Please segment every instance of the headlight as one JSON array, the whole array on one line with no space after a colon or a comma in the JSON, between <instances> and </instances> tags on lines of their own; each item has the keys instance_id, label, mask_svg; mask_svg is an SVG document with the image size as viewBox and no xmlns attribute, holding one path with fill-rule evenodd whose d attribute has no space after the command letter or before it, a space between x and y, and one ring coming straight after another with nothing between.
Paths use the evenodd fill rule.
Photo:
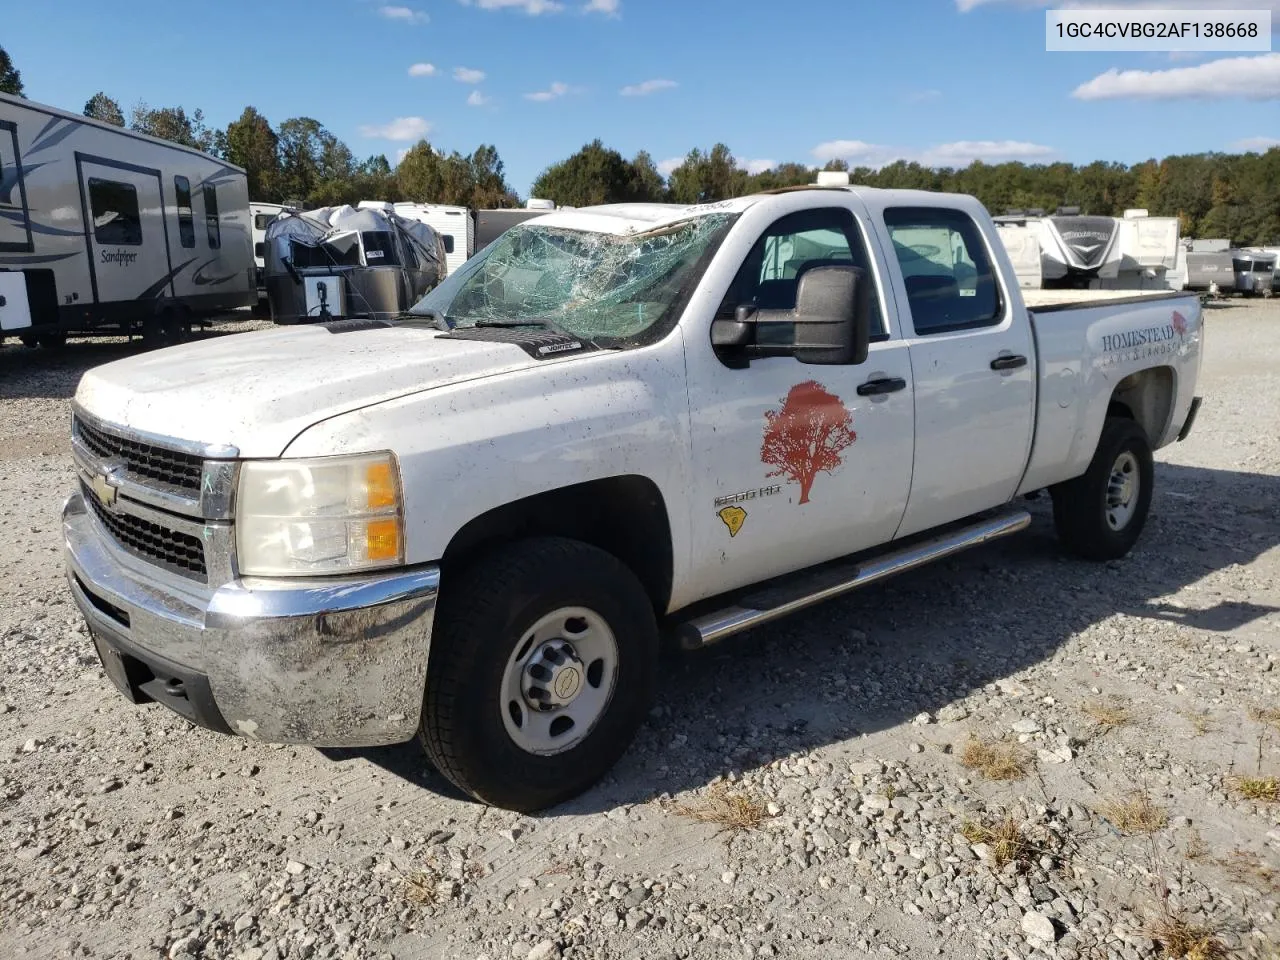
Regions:
<instances>
[{"instance_id":1,"label":"headlight","mask_svg":"<svg viewBox=\"0 0 1280 960\"><path fill-rule=\"evenodd\" d=\"M402 512L398 466L391 452L347 457L244 462L241 467L236 510L238 561L241 574L264 576L332 574L394 566L404 562Z\"/></svg>"}]
</instances>

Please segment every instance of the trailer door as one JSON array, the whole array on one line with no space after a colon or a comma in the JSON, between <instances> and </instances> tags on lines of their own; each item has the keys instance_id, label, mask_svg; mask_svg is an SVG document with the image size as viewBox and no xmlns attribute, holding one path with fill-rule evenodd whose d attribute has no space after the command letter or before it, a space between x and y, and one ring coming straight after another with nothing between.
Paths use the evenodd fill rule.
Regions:
<instances>
[{"instance_id":1,"label":"trailer door","mask_svg":"<svg viewBox=\"0 0 1280 960\"><path fill-rule=\"evenodd\" d=\"M90 268L95 300L100 303L146 300L173 295L172 274L159 171L110 161L91 159L77 155L85 219Z\"/></svg>"}]
</instances>

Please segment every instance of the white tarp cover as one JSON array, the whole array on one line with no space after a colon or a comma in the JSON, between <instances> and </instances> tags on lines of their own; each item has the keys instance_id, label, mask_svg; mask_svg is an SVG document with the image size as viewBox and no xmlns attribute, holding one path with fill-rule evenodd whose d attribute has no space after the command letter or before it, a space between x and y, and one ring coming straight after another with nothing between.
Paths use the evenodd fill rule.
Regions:
<instances>
[{"instance_id":1,"label":"white tarp cover","mask_svg":"<svg viewBox=\"0 0 1280 960\"><path fill-rule=\"evenodd\" d=\"M358 235L364 233L395 233L403 244L411 244L425 272L435 268L443 275L443 244L437 232L425 223L375 209L359 209L348 205L298 212L285 212L267 227L265 238L268 250L267 272L282 273L282 260L290 256L289 244L317 247L327 244L345 254L359 244Z\"/></svg>"}]
</instances>

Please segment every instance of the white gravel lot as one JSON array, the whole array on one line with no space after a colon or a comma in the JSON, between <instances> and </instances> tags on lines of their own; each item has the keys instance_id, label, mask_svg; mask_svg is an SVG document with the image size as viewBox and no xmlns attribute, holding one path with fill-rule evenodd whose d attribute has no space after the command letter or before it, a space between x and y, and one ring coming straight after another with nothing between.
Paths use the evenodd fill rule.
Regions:
<instances>
[{"instance_id":1,"label":"white gravel lot","mask_svg":"<svg viewBox=\"0 0 1280 960\"><path fill-rule=\"evenodd\" d=\"M534 818L481 807L460 798L422 763L415 747L341 752L275 747L201 732L158 706L132 707L105 680L63 581L58 513L73 477L67 446L69 399L83 370L134 349L120 342L78 341L59 353L0 348L0 956L276 960L288 958L645 958L1056 957L1062 960L1220 955L1176 943L1176 931L1212 937L1228 956L1280 958L1280 804L1242 795L1274 789L1280 760L1280 304L1235 302L1208 311L1203 412L1191 439L1159 453L1152 517L1137 550L1125 561L1096 566L1060 558L1043 498L1031 532L664 665L657 704L635 747L607 780L576 802ZM1025 777L995 782L961 764L971 737L1002 738L1026 758ZM999 845L974 828L1011 818L1016 857L998 866ZM734 804L745 829L728 830L690 815L718 802ZM1110 805L1140 795L1150 801L1145 834Z\"/></svg>"}]
</instances>

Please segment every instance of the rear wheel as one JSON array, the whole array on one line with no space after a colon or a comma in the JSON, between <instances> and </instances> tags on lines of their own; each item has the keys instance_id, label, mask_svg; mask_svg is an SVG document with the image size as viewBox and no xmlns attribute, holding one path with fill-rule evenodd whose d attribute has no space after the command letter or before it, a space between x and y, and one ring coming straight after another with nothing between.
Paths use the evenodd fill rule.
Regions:
<instances>
[{"instance_id":1,"label":"rear wheel","mask_svg":"<svg viewBox=\"0 0 1280 960\"><path fill-rule=\"evenodd\" d=\"M446 576L435 623L420 739L433 765L458 787L484 803L520 811L535 811L575 797L604 775L625 752L649 707L658 654L658 633L652 605L635 575L612 555L584 543L556 538L524 541L496 551L453 576Z\"/></svg>"},{"instance_id":2,"label":"rear wheel","mask_svg":"<svg viewBox=\"0 0 1280 960\"><path fill-rule=\"evenodd\" d=\"M1140 535L1148 515L1153 489L1154 471L1151 447L1145 432L1139 424L1126 418L1111 417L1106 420L1097 449L1088 469L1082 476L1057 486L1052 490L1055 525L1060 541L1068 551L1087 559L1106 561L1126 556Z\"/></svg>"}]
</instances>

